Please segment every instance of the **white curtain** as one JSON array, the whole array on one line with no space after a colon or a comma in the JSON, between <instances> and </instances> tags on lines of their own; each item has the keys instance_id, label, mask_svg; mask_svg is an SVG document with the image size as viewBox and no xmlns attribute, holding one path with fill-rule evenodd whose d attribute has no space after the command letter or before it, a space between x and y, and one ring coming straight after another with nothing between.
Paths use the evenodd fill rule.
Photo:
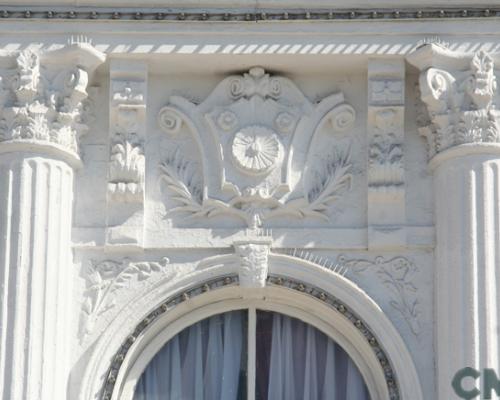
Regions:
<instances>
[{"instance_id":1,"label":"white curtain","mask_svg":"<svg viewBox=\"0 0 500 400\"><path fill-rule=\"evenodd\" d=\"M257 391L256 400L369 400L367 389L357 368L343 349L317 329L299 320L281 314L257 311ZM137 384L134 400L235 400L246 399L245 381L246 377L246 320L246 312L236 311L210 317L186 329L169 341L151 361Z\"/></svg>"},{"instance_id":2,"label":"white curtain","mask_svg":"<svg viewBox=\"0 0 500 400\"><path fill-rule=\"evenodd\" d=\"M215 316L203 321L199 322L183 331L167 343L154 358L146 368L137 385L134 400L237 400L240 375L240 369L243 340L243 312L237 311Z\"/></svg>"},{"instance_id":3,"label":"white curtain","mask_svg":"<svg viewBox=\"0 0 500 400\"><path fill-rule=\"evenodd\" d=\"M325 335L311 326L296 319L274 313L272 323L271 354L270 358L268 392L267 400L369 400L369 396L362 377L357 368L345 351Z\"/></svg>"}]
</instances>

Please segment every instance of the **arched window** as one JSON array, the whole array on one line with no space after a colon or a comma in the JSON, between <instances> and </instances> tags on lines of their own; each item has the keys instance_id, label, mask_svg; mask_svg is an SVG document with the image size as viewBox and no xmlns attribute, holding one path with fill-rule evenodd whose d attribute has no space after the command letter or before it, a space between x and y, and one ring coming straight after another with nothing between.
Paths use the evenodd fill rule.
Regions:
<instances>
[{"instance_id":1,"label":"arched window","mask_svg":"<svg viewBox=\"0 0 500 400\"><path fill-rule=\"evenodd\" d=\"M314 327L299 320L279 313L259 310L239 310L216 315L198 322L182 331L166 343L147 366L137 384L134 400L369 400L370 396L360 373L345 351L326 335Z\"/></svg>"}]
</instances>

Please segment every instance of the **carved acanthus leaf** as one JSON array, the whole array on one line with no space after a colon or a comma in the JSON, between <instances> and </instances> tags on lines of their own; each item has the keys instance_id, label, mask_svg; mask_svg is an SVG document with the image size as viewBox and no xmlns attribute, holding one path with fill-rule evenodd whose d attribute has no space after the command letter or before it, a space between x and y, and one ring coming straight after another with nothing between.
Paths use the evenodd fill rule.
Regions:
<instances>
[{"instance_id":1,"label":"carved acanthus leaf","mask_svg":"<svg viewBox=\"0 0 500 400\"><path fill-rule=\"evenodd\" d=\"M417 295L418 289L415 285L414 279L419 270L416 264L404 257L399 256L388 259L381 256L377 257L374 261L365 259L348 259L344 256L339 256L338 261L347 271L352 271L356 274L374 272L383 285L391 291L391 298L390 305L403 317L412 333L418 337L421 332L421 324L420 319L421 311L420 302Z\"/></svg>"},{"instance_id":2,"label":"carved acanthus leaf","mask_svg":"<svg viewBox=\"0 0 500 400\"><path fill-rule=\"evenodd\" d=\"M108 260L96 262L92 260L86 271L87 287L85 291L86 298L82 306L83 312L83 321L82 338L91 333L99 316L116 306L116 299L115 292L127 287L130 281L134 279L138 281L143 281L149 278L155 273L163 271L169 262L168 258L164 258L161 262L133 262L127 259L120 261Z\"/></svg>"},{"instance_id":3,"label":"carved acanthus leaf","mask_svg":"<svg viewBox=\"0 0 500 400\"><path fill-rule=\"evenodd\" d=\"M422 72L419 82L422 100L427 108L429 124L420 128L420 133L427 139L430 157L456 145L471 143L500 143L500 128L498 122L499 114L492 103L496 94L497 88L493 59L484 51L479 51L472 57L468 71L449 71L431 67Z\"/></svg>"},{"instance_id":4,"label":"carved acanthus leaf","mask_svg":"<svg viewBox=\"0 0 500 400\"><path fill-rule=\"evenodd\" d=\"M88 96L86 89L88 84L88 73L94 70L98 64L104 61L104 55L99 53L89 45L81 46L74 44L68 47L52 52L61 62L55 62L51 60L51 52L40 53L28 49L15 55L16 68L1 71L0 108L0 142L8 141L55 144L72 153L77 153L78 140L88 129L83 115L87 106L85 102ZM81 62L78 66L74 64L74 52L79 52Z\"/></svg>"},{"instance_id":5,"label":"carved acanthus leaf","mask_svg":"<svg viewBox=\"0 0 500 400\"><path fill-rule=\"evenodd\" d=\"M115 199L120 198L127 201L140 200L143 193L145 162L142 143L135 134L117 134L114 138L112 144L109 174L108 193Z\"/></svg>"}]
</instances>

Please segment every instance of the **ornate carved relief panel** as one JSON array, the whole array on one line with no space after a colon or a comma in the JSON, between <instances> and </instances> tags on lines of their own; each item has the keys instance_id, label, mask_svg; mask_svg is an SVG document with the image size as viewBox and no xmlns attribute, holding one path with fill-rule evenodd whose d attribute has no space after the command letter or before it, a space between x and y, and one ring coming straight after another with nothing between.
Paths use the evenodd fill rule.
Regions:
<instances>
[{"instance_id":1,"label":"ornate carved relief panel","mask_svg":"<svg viewBox=\"0 0 500 400\"><path fill-rule=\"evenodd\" d=\"M333 94L313 104L290 79L271 75L262 68L254 67L242 75L230 76L223 80L203 102L196 104L182 97L172 96L158 116L158 122L163 131L172 137L184 134L194 135L201 161L196 165L178 148L164 156L160 169L169 197L178 204L170 212L181 212L191 218L209 218L220 215L235 217L250 227L259 227L274 218L284 217L296 219L315 218L328 220L329 209L344 192L349 189L352 177L349 140L336 140L335 133L348 132L356 116L353 107L346 103L342 93ZM312 156L320 148L322 157ZM330 133L330 138L325 138L324 131Z\"/></svg>"}]
</instances>

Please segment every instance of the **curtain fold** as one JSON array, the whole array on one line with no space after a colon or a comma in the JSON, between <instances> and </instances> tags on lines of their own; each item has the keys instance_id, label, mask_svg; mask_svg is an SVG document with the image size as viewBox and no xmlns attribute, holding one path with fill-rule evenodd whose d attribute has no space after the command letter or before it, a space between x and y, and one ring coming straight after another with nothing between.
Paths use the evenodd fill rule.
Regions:
<instances>
[{"instance_id":1,"label":"curtain fold","mask_svg":"<svg viewBox=\"0 0 500 400\"><path fill-rule=\"evenodd\" d=\"M269 367L269 379L267 400L366 400L370 399L365 383L358 369L345 351L324 334L313 327L297 319L275 313L272 320L271 337L271 353Z\"/></svg>"},{"instance_id":2,"label":"curtain fold","mask_svg":"<svg viewBox=\"0 0 500 400\"><path fill-rule=\"evenodd\" d=\"M258 372L256 385L259 389L255 400L370 400L369 394L359 370L344 350L319 330L297 319L277 313L257 311L257 321L258 339L256 344ZM246 371L246 356L246 312L236 311L214 316L199 322L184 330L169 341L150 362L137 384L134 400L246 400L245 388L240 377Z\"/></svg>"},{"instance_id":3,"label":"curtain fold","mask_svg":"<svg viewBox=\"0 0 500 400\"><path fill-rule=\"evenodd\" d=\"M137 385L134 400L238 400L238 390L241 365L241 357L243 346L243 319L241 310L212 317L197 323L186 329L169 341L152 360L143 373Z\"/></svg>"}]
</instances>

